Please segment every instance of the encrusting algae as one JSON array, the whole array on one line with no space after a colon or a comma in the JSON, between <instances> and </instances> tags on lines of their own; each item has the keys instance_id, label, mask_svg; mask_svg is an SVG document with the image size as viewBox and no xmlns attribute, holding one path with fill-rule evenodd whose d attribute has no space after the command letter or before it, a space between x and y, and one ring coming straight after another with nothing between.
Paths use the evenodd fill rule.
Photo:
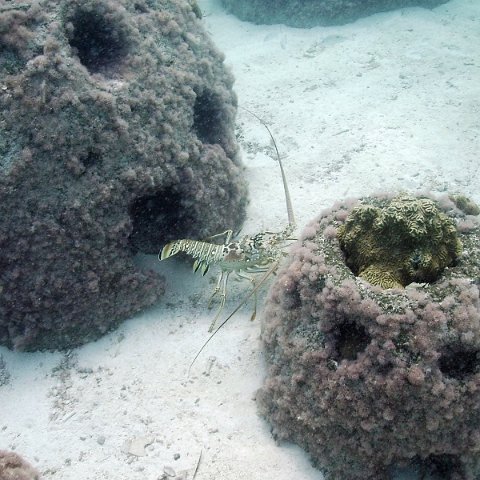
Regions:
<instances>
[{"instance_id":1,"label":"encrusting algae","mask_svg":"<svg viewBox=\"0 0 480 480\"><path fill-rule=\"evenodd\" d=\"M268 370L263 386L255 395L260 413L269 422L275 439L292 441L306 450L327 480L387 480L399 468L409 467L421 472L440 472L441 478L471 480L480 479L480 450L478 406L480 397L480 218L471 218L446 195L434 197L401 194L392 198L384 195L341 201L323 211L308 224L291 250L287 264L278 273L265 306L262 328L264 355ZM381 288L364 279L374 271L387 286L387 274L393 279L390 283L404 288Z\"/></svg>"}]
</instances>

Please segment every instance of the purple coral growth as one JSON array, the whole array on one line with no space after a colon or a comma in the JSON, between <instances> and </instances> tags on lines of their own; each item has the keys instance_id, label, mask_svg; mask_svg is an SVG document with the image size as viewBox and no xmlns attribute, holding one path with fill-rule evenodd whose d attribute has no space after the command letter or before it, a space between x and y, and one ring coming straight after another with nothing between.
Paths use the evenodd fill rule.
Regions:
<instances>
[{"instance_id":1,"label":"purple coral growth","mask_svg":"<svg viewBox=\"0 0 480 480\"><path fill-rule=\"evenodd\" d=\"M25 10L4 7L0 12L0 218L0 344L23 349L64 348L95 338L134 313L156 302L164 292L164 281L155 273L138 270L133 261L137 252L157 254L167 241L182 237L201 238L229 228L236 229L243 222L246 194L234 131L236 98L232 90L233 78L223 65L223 55L213 46L190 4L183 1L39 0L26 5Z\"/></svg>"},{"instance_id":2,"label":"purple coral growth","mask_svg":"<svg viewBox=\"0 0 480 480\"><path fill-rule=\"evenodd\" d=\"M416 465L440 478L479 479L480 415L480 307L478 279L480 275L480 230L477 226L459 235L466 252L456 266L446 269L435 282L428 284L413 284L404 289L382 289L354 276L345 263L338 239L332 232L345 222L346 215L354 206L338 204L333 209L324 212L306 228L301 242L293 248L288 265L279 275L270 292L262 333L268 367L268 375L258 397L261 414L271 423L274 436L279 439L288 439L304 447L329 480L391 479L394 469L408 465ZM465 217L449 202L443 202L445 212L458 222Z\"/></svg>"},{"instance_id":3,"label":"purple coral growth","mask_svg":"<svg viewBox=\"0 0 480 480\"><path fill-rule=\"evenodd\" d=\"M21 456L14 452L2 450L0 450L0 480L39 480L41 475L25 460Z\"/></svg>"}]
</instances>

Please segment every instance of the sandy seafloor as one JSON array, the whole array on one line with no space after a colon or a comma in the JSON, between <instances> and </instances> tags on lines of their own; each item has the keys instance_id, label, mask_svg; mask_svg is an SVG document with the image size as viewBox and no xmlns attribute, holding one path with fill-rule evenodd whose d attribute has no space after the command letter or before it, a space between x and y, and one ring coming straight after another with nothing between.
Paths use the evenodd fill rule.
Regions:
<instances>
[{"instance_id":1,"label":"sandy seafloor","mask_svg":"<svg viewBox=\"0 0 480 480\"><path fill-rule=\"evenodd\" d=\"M461 192L480 202L480 2L476 0L453 0L431 11L416 7L375 15L344 26L297 29L280 26L255 26L226 15L215 0L199 1L205 15L205 25L235 75L239 104L255 112L269 123L283 155L299 228L336 200L382 191L421 190ZM160 305L124 323L120 328L98 341L66 353L16 353L0 347L4 365L0 370L0 379L10 378L0 389L0 448L14 449L30 460L41 472L44 479L67 480L119 479L144 480L191 478L200 452L203 457L196 476L197 480L323 479L322 474L311 466L307 454L292 444L277 445L269 434L269 425L256 414L255 391L261 386L265 371L260 340L260 321L249 322L251 308L243 309L213 340L187 376L188 365L206 337L212 314L206 307L215 276L193 276L188 266L173 259L161 264L153 256L140 260L148 267L157 269L168 278L168 291ZM270 141L265 131L254 118L240 110L238 117L238 134L242 147L251 200L244 234L282 228L286 223L284 196L277 165L268 155ZM233 309L249 285L232 282L226 312ZM399 472L396 478L417 479L418 472ZM260 296L261 306L267 291Z\"/></svg>"}]
</instances>

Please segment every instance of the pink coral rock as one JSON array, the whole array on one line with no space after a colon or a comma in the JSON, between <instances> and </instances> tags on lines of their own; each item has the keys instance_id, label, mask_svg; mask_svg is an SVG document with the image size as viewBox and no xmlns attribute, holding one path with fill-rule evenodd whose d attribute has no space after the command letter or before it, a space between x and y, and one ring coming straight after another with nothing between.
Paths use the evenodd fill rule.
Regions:
<instances>
[{"instance_id":1,"label":"pink coral rock","mask_svg":"<svg viewBox=\"0 0 480 480\"><path fill-rule=\"evenodd\" d=\"M67 348L98 337L128 317L158 301L164 291L164 279L152 271L141 270L134 261L136 253L158 254L164 244L176 238L203 238L229 228L236 230L245 218L246 189L234 131L236 104L232 75L223 65L224 56L212 43L201 22L195 4L186 0L33 0L29 2L0 2L0 252L0 344L19 349Z\"/></svg>"},{"instance_id":2,"label":"pink coral rock","mask_svg":"<svg viewBox=\"0 0 480 480\"><path fill-rule=\"evenodd\" d=\"M308 226L302 239L292 250L288 265L278 275L269 295L262 334L269 374L257 397L262 415L270 422L275 439L293 441L306 449L328 480L387 480L399 468L413 465L436 478L474 480L480 478L480 327L480 230L478 224L468 231L458 233L465 251L455 265L447 268L429 283L415 283L400 289L383 289L355 276L346 264L339 240L331 232L342 225L355 204L340 203L323 213ZM455 222L461 221L465 215L451 202L442 201L439 208Z\"/></svg>"},{"instance_id":3,"label":"pink coral rock","mask_svg":"<svg viewBox=\"0 0 480 480\"><path fill-rule=\"evenodd\" d=\"M40 480L40 475L36 470L18 454L10 451L0 450L0 480Z\"/></svg>"}]
</instances>

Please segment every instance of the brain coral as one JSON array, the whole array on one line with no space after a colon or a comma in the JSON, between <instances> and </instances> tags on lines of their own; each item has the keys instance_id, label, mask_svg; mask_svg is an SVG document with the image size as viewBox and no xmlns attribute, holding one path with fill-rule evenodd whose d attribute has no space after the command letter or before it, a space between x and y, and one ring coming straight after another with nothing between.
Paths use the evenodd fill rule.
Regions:
<instances>
[{"instance_id":1,"label":"brain coral","mask_svg":"<svg viewBox=\"0 0 480 480\"><path fill-rule=\"evenodd\" d=\"M440 210L431 199L414 197L407 194L401 194L394 198L364 202L349 214L344 224L339 227L338 232L341 247L346 256L346 263L356 275L361 277L373 284L386 288L402 287L414 282L429 282L437 278L446 267L453 265L461 253L461 244L457 237L456 223Z\"/></svg>"},{"instance_id":2,"label":"brain coral","mask_svg":"<svg viewBox=\"0 0 480 480\"><path fill-rule=\"evenodd\" d=\"M40 475L36 470L18 454L10 451L0 450L0 480L40 480Z\"/></svg>"},{"instance_id":3,"label":"brain coral","mask_svg":"<svg viewBox=\"0 0 480 480\"><path fill-rule=\"evenodd\" d=\"M223 65L223 55L212 45L198 18L198 6L186 0L42 0L25 3L0 3L0 218L0 344L26 349L68 347L98 336L121 320L156 301L163 292L164 280L152 272L138 270L133 261L137 252L157 254L165 242L180 237L204 237L242 224L247 197L234 132L236 98L232 90L233 78Z\"/></svg>"},{"instance_id":4,"label":"brain coral","mask_svg":"<svg viewBox=\"0 0 480 480\"><path fill-rule=\"evenodd\" d=\"M480 475L480 353L480 228L447 198L436 200L434 205L457 224L464 253L455 266L447 268L429 283L412 283L405 288L387 289L372 285L354 274L346 264L337 233L342 230L350 214L361 204L382 203L383 199L367 198L360 202L346 202L324 212L306 228L301 241L293 248L288 265L278 275L269 295L262 332L268 366L268 375L257 397L261 412L271 424L274 437L292 440L306 449L328 480L382 480L391 478L396 469L412 465L443 479L478 479Z\"/></svg>"},{"instance_id":5,"label":"brain coral","mask_svg":"<svg viewBox=\"0 0 480 480\"><path fill-rule=\"evenodd\" d=\"M221 0L226 9L241 19L260 24L270 24L279 23L299 27L311 27L317 25L325 25L344 24L369 15L398 8L402 8L415 6L431 8L444 3L449 0L322 0Z\"/></svg>"}]
</instances>

